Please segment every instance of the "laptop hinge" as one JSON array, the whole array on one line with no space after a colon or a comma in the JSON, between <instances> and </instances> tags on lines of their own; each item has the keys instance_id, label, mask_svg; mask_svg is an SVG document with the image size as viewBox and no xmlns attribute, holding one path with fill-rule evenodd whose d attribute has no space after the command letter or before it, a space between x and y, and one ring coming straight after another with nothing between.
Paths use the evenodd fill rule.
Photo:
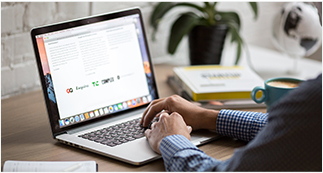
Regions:
<instances>
[{"instance_id":1,"label":"laptop hinge","mask_svg":"<svg viewBox=\"0 0 323 173\"><path fill-rule=\"evenodd\" d=\"M63 131L63 132L56 133L54 136L54 139L56 139L56 137L63 134L67 134L67 131Z\"/></svg>"}]
</instances>

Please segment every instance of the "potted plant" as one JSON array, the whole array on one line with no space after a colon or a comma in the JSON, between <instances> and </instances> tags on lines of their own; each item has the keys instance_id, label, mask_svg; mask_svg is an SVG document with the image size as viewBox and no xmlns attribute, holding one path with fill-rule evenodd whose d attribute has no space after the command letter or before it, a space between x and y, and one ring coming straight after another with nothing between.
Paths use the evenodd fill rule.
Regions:
<instances>
[{"instance_id":1,"label":"potted plant","mask_svg":"<svg viewBox=\"0 0 323 173\"><path fill-rule=\"evenodd\" d=\"M222 52L224 41L227 33L231 34L231 42L237 42L237 51L235 63L236 65L238 63L241 53L241 49L244 43L239 34L240 28L240 16L235 12L223 12L216 9L217 2L204 2L204 6L200 6L192 3L180 2L160 2L156 6L150 19L150 24L153 28L153 39L155 39L155 35L160 21L166 13L175 7L184 6L196 9L196 12L191 11L180 14L171 27L171 32L168 44L168 51L170 54L174 54L180 42L185 35L189 35L190 60L192 65L205 64L219 64ZM257 2L249 2L250 5L254 13L256 20L258 13L257 6Z\"/></svg>"}]
</instances>

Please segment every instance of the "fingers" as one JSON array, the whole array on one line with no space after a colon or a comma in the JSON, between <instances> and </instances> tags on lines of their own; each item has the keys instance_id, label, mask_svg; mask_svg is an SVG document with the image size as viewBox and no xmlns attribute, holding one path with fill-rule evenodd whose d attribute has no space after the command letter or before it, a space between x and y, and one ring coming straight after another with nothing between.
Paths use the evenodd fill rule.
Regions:
<instances>
[{"instance_id":1,"label":"fingers","mask_svg":"<svg viewBox=\"0 0 323 173\"><path fill-rule=\"evenodd\" d=\"M172 96L160 99L153 100L149 105L144 112L141 120L140 123L141 124L145 127L149 126L148 125L154 117L158 114L163 110L168 110L168 108L174 106L174 102L178 102L176 101L180 98L183 100L185 100L180 97L181 96L175 95Z\"/></svg>"},{"instance_id":2,"label":"fingers","mask_svg":"<svg viewBox=\"0 0 323 173\"><path fill-rule=\"evenodd\" d=\"M156 104L162 101L164 99L156 99L158 100L153 100L148 106L145 110L141 119L140 124L144 124L144 122L146 126L146 122L147 120L145 119L149 119L151 118L147 118L147 114L150 109L151 109L152 105ZM144 127L146 127L145 125Z\"/></svg>"},{"instance_id":3,"label":"fingers","mask_svg":"<svg viewBox=\"0 0 323 173\"><path fill-rule=\"evenodd\" d=\"M149 109L152 105L157 103L163 100L165 98L161 99L158 99L154 100L148 105L143 114L144 115L146 115ZM143 121L143 118L142 118L140 123L144 122Z\"/></svg>"},{"instance_id":4,"label":"fingers","mask_svg":"<svg viewBox=\"0 0 323 173\"><path fill-rule=\"evenodd\" d=\"M155 127L157 123L158 122L153 122L151 126L151 130L153 130Z\"/></svg>"},{"instance_id":5,"label":"fingers","mask_svg":"<svg viewBox=\"0 0 323 173\"><path fill-rule=\"evenodd\" d=\"M187 128L189 135L192 131L192 127L188 125L187 126L183 118L179 113L175 112L174 112L169 116L177 117L175 118L180 119L179 123L180 122L184 123L182 125L187 127Z\"/></svg>"},{"instance_id":6,"label":"fingers","mask_svg":"<svg viewBox=\"0 0 323 173\"><path fill-rule=\"evenodd\" d=\"M144 135L145 133L146 138L149 139L150 137L151 130L150 129L146 129L148 130L145 130Z\"/></svg>"},{"instance_id":7,"label":"fingers","mask_svg":"<svg viewBox=\"0 0 323 173\"><path fill-rule=\"evenodd\" d=\"M166 112L161 112L159 115L159 122L160 120L165 118L165 116L171 116Z\"/></svg>"},{"instance_id":8,"label":"fingers","mask_svg":"<svg viewBox=\"0 0 323 173\"><path fill-rule=\"evenodd\" d=\"M157 114L157 115L155 116L159 118L162 113L166 113L170 114L170 111L166 110L163 110Z\"/></svg>"},{"instance_id":9,"label":"fingers","mask_svg":"<svg viewBox=\"0 0 323 173\"><path fill-rule=\"evenodd\" d=\"M165 108L163 100L165 99L159 99L157 100L152 102L147 108L144 113L140 123L144 126L142 127L147 127L149 124L157 114L161 112Z\"/></svg>"},{"instance_id":10,"label":"fingers","mask_svg":"<svg viewBox=\"0 0 323 173\"><path fill-rule=\"evenodd\" d=\"M156 152L160 154L160 152L159 147L162 140L166 137L172 135L182 135L186 137L186 138L190 140L190 134L192 130L192 126L187 126L182 117L179 113L175 112L169 115L168 113L164 112L160 113L160 114L158 122L155 122L151 125L151 129L147 129L145 132L145 135L152 149Z\"/></svg>"},{"instance_id":11,"label":"fingers","mask_svg":"<svg viewBox=\"0 0 323 173\"><path fill-rule=\"evenodd\" d=\"M190 134L192 131L192 127L191 126L187 126L187 128Z\"/></svg>"}]
</instances>

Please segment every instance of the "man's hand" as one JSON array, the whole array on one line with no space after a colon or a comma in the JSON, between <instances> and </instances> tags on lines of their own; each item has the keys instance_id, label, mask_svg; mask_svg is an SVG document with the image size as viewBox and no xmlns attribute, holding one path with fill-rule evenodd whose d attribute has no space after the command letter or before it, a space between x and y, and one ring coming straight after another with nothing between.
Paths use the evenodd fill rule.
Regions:
<instances>
[{"instance_id":1,"label":"man's hand","mask_svg":"<svg viewBox=\"0 0 323 173\"><path fill-rule=\"evenodd\" d=\"M164 137L172 135L182 135L186 137L186 138L190 140L190 134L192 130L191 126L186 126L186 125L181 115L176 112L174 112L170 115L167 113L162 113L159 118L159 121L152 124L151 129L147 129L145 132L145 136L146 136L151 147L154 151L160 154L160 150L159 147L161 142Z\"/></svg>"},{"instance_id":2,"label":"man's hand","mask_svg":"<svg viewBox=\"0 0 323 173\"><path fill-rule=\"evenodd\" d=\"M205 109L193 104L190 102L177 95L172 96L152 101L145 111L142 118L140 123L146 128L156 115L157 117L162 113L161 110L170 114L174 112L179 113L183 118L186 124L190 125L194 130L200 129L204 129L215 130L216 128L216 121L219 111Z\"/></svg>"}]
</instances>

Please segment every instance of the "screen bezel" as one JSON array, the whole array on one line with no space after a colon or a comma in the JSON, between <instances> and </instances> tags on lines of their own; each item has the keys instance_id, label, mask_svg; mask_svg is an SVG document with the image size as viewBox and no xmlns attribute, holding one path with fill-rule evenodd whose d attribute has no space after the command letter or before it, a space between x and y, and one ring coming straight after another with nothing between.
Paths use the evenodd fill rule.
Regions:
<instances>
[{"instance_id":1,"label":"screen bezel","mask_svg":"<svg viewBox=\"0 0 323 173\"><path fill-rule=\"evenodd\" d=\"M146 34L141 12L139 8L135 8L122 11L98 15L88 17L59 23L40 27L34 28L31 31L31 35L32 41L37 63L38 70L43 92L43 95L45 100L47 111L48 116L51 127L53 137L66 132L66 131L82 126L100 121L126 113L130 111L141 109L147 106L150 102L147 103L138 107L110 114L110 116L104 116L73 125L61 128L59 126L59 122L54 120L53 112L59 110L51 110L53 109L50 105L49 97L47 93L47 89L43 71L42 63L40 59L36 37L38 35L44 34L57 31L71 28L95 23L109 20L117 18L124 17L131 15L138 14L140 20L142 32L144 38L144 42L145 46L153 82L152 83L154 90L154 95L157 97L152 100L159 98L154 72L146 36Z\"/></svg>"}]
</instances>

